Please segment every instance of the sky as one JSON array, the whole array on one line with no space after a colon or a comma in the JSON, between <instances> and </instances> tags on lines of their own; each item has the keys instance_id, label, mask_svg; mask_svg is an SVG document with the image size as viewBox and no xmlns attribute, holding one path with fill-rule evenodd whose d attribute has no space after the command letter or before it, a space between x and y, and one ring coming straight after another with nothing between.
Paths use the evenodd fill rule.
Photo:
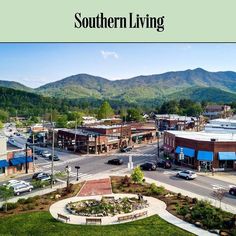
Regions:
<instances>
[{"instance_id":1,"label":"sky","mask_svg":"<svg viewBox=\"0 0 236 236\"><path fill-rule=\"evenodd\" d=\"M119 79L125 79L141 75L159 74L165 72L192 69L200 67L209 71L236 71L236 44L230 43L160 43L0 43L0 80L5 80L16 81L30 87L35 88L50 82L56 81L72 75L83 73L99 76L112 80Z\"/></svg>"}]
</instances>

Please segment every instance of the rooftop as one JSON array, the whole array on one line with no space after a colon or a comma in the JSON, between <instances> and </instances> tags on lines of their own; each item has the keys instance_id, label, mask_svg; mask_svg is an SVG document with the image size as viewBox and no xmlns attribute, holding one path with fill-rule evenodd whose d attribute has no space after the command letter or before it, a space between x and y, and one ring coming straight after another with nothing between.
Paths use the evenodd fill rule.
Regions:
<instances>
[{"instance_id":1,"label":"rooftop","mask_svg":"<svg viewBox=\"0 0 236 236\"><path fill-rule=\"evenodd\" d=\"M181 131L165 131L172 134L176 136L177 137L189 139L200 141L211 141L211 139L216 139L216 143L218 141L226 142L236 142L236 134L228 133L217 133L201 131L201 132L182 131Z\"/></svg>"}]
</instances>

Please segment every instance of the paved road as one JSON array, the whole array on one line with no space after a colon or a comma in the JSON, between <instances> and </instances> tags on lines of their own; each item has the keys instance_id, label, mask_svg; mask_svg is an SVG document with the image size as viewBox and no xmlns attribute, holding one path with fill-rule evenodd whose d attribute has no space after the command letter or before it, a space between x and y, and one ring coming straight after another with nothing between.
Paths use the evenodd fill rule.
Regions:
<instances>
[{"instance_id":1,"label":"paved road","mask_svg":"<svg viewBox=\"0 0 236 236\"><path fill-rule=\"evenodd\" d=\"M75 166L78 165L81 167L78 174L80 178L84 178L89 177L95 174L100 173L107 171L114 173L118 172L127 168L128 163L130 154L134 154L133 157L134 167L146 161L156 161L157 155L156 157L157 149L156 144L152 144L140 147L124 155L117 154L106 156L82 156L72 153L65 152L59 151L54 152L60 157L60 161L54 163L55 171L64 171L66 165L70 165L72 170L71 173L71 179L76 179L76 171ZM213 186L222 186L228 189L230 184L224 181L214 179L206 176L202 176L198 175L197 179L190 181L178 178L175 176L177 172L176 170L166 170L158 168L158 170L153 172L145 171L145 176L170 185L195 193L203 196L212 198ZM38 156L38 160L36 162L38 169L43 171L50 172L51 170L51 161ZM114 166L106 164L107 160L117 157L122 158L125 164L121 166ZM230 205L236 206L236 198L227 194L227 195L222 201ZM17 140L24 141L24 138L17 136Z\"/></svg>"}]
</instances>

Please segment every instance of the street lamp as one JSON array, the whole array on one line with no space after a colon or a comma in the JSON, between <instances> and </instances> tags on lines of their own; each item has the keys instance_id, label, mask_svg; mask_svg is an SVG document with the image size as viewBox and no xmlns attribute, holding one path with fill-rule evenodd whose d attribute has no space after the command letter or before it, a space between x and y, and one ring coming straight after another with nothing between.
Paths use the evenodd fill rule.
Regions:
<instances>
[{"instance_id":1,"label":"street lamp","mask_svg":"<svg viewBox=\"0 0 236 236\"><path fill-rule=\"evenodd\" d=\"M70 176L71 168L68 164L65 168L65 171L67 175L67 191L69 188L69 180Z\"/></svg>"},{"instance_id":2,"label":"street lamp","mask_svg":"<svg viewBox=\"0 0 236 236\"><path fill-rule=\"evenodd\" d=\"M80 166L75 166L75 167L77 171L77 176L76 181L80 180L79 179L78 174L78 172L80 168Z\"/></svg>"}]
</instances>

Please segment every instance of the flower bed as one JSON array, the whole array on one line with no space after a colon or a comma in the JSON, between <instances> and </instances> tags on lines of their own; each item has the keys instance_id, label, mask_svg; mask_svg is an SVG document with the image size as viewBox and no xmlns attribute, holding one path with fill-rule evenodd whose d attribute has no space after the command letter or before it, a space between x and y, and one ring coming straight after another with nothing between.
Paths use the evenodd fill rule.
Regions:
<instances>
[{"instance_id":1,"label":"flower bed","mask_svg":"<svg viewBox=\"0 0 236 236\"><path fill-rule=\"evenodd\" d=\"M118 199L101 197L103 198L100 200L91 199L89 200L83 200L81 201L68 203L65 208L72 214L78 215L81 216L92 216L97 217L112 216L125 213L130 213L136 210L144 209L144 208L148 207L148 203L145 201L141 199L135 198L120 198Z\"/></svg>"}]
</instances>

